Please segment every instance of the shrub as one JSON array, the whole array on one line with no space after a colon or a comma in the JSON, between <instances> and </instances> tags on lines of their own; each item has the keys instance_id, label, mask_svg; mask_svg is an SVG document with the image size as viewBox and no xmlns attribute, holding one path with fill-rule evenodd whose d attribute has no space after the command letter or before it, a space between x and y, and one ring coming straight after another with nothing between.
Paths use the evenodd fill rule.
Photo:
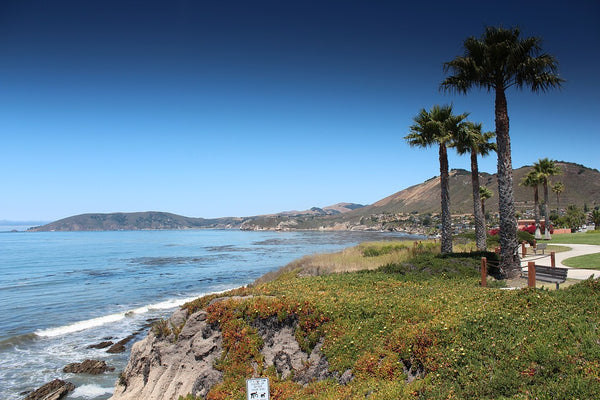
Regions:
<instances>
[{"instance_id":1,"label":"shrub","mask_svg":"<svg viewBox=\"0 0 600 400\"><path fill-rule=\"evenodd\" d=\"M532 233L530 233L527 231L520 230L518 231L517 232L517 238L519 243L526 242L533 246L535 239L535 238Z\"/></svg>"},{"instance_id":2,"label":"shrub","mask_svg":"<svg viewBox=\"0 0 600 400\"><path fill-rule=\"evenodd\" d=\"M403 275L413 279L428 279L436 276L440 276L449 278L474 277L478 276L480 263L481 254L496 254L487 252L475 252L471 253L455 253L443 255L438 255L427 253L418 255L405 262L387 264L379 268L381 272Z\"/></svg>"}]
</instances>

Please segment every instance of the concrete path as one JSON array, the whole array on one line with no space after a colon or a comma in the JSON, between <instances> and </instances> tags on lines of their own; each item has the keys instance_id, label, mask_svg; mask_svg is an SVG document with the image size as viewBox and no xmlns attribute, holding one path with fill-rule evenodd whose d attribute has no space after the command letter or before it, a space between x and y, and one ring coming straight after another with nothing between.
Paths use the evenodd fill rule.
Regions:
<instances>
[{"instance_id":1,"label":"concrete path","mask_svg":"<svg viewBox=\"0 0 600 400\"><path fill-rule=\"evenodd\" d=\"M573 279L578 279L583 280L587 279L591 276L600 277L600 270L584 269L578 269L567 266L562 263L566 259L583 255L598 253L600 253L600 246L596 245L578 244L569 244L551 243L552 245L563 246L571 248L569 251L555 253L556 267L563 267L569 269L567 277ZM522 267L527 267L527 262L534 261L540 265L551 266L550 253L548 252L544 255L531 255L521 259Z\"/></svg>"}]
</instances>

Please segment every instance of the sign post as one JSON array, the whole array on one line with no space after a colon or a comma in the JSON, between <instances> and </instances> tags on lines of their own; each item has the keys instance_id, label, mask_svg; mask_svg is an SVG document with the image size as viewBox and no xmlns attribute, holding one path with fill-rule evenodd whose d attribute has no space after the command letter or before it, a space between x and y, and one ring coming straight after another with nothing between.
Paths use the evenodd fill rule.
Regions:
<instances>
[{"instance_id":1,"label":"sign post","mask_svg":"<svg viewBox=\"0 0 600 400\"><path fill-rule=\"evenodd\" d=\"M247 396L247 400L270 400L269 389L269 378L256 378L254 379L246 379Z\"/></svg>"}]
</instances>

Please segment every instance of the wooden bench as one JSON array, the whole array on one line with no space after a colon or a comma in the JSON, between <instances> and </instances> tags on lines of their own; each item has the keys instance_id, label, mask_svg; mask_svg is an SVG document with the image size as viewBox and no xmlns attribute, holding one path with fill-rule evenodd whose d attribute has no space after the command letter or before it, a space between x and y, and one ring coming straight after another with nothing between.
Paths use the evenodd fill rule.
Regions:
<instances>
[{"instance_id":1,"label":"wooden bench","mask_svg":"<svg viewBox=\"0 0 600 400\"><path fill-rule=\"evenodd\" d=\"M543 243L539 244L536 244L536 247L534 247L534 254L538 254L537 252L541 250L543 255L544 253L545 255L545 249L547 248L547 244Z\"/></svg>"},{"instance_id":2,"label":"wooden bench","mask_svg":"<svg viewBox=\"0 0 600 400\"><path fill-rule=\"evenodd\" d=\"M556 289L559 289L559 284L566 281L568 269L567 268L555 267L540 266L536 265L535 270L536 280L553 283L557 284L556 285ZM528 271L525 267L522 272L522 277L528 278Z\"/></svg>"}]
</instances>

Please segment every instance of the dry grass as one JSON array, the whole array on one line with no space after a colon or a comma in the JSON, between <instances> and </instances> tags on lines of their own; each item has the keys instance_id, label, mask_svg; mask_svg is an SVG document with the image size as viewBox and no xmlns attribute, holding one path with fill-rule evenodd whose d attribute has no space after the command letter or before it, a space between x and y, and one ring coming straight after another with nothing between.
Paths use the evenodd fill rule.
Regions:
<instances>
[{"instance_id":1,"label":"dry grass","mask_svg":"<svg viewBox=\"0 0 600 400\"><path fill-rule=\"evenodd\" d=\"M363 270L373 270L388 264L404 262L416 254L423 252L439 252L439 244L433 241L412 242L408 241L388 241L384 242L367 242L335 253L317 254L306 256L294 261L278 270L268 273L255 281L255 284L269 282L284 274L293 273L299 276L316 276L336 273L353 272Z\"/></svg>"}]
</instances>

